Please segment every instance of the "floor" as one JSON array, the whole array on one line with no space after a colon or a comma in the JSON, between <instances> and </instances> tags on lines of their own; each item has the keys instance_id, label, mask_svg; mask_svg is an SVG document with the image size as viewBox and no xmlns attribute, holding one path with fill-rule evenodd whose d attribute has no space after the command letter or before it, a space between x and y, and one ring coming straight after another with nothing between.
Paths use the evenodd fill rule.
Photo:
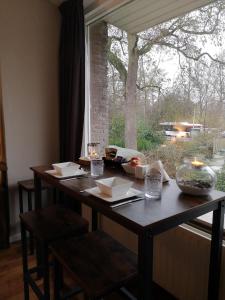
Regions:
<instances>
[{"instance_id":1,"label":"floor","mask_svg":"<svg viewBox=\"0 0 225 300\"><path fill-rule=\"evenodd\" d=\"M22 270L21 257L20 244L15 242L9 249L5 250L0 250L0 300L20 300L24 299L23 296L23 291ZM175 299L159 287L155 287L156 300L173 300ZM125 298L115 293L103 299L107 300L121 300ZM37 299L31 290L30 296L30 300ZM82 300L82 295L75 297L69 299ZM30 257L30 264L34 265L35 262L33 257Z\"/></svg>"}]
</instances>

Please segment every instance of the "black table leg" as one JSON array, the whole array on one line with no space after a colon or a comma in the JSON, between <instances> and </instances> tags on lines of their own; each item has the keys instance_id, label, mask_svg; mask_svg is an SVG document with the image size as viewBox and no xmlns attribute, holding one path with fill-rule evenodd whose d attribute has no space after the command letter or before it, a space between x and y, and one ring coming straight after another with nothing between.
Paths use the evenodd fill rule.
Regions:
<instances>
[{"instance_id":1,"label":"black table leg","mask_svg":"<svg viewBox=\"0 0 225 300\"><path fill-rule=\"evenodd\" d=\"M34 174L34 178L35 192L35 210L36 210L42 207L42 185L41 178L36 175L38 174Z\"/></svg>"},{"instance_id":2,"label":"black table leg","mask_svg":"<svg viewBox=\"0 0 225 300\"><path fill-rule=\"evenodd\" d=\"M220 201L219 205L217 210L213 211L212 237L211 246L210 261L209 272L208 293L208 300L215 300L219 299L219 295L220 275L221 264L222 246L223 231L224 217L224 211L225 201Z\"/></svg>"},{"instance_id":3,"label":"black table leg","mask_svg":"<svg viewBox=\"0 0 225 300\"><path fill-rule=\"evenodd\" d=\"M98 229L98 212L96 210L92 209L92 231L94 231Z\"/></svg>"},{"instance_id":4,"label":"black table leg","mask_svg":"<svg viewBox=\"0 0 225 300\"><path fill-rule=\"evenodd\" d=\"M139 235L138 242L138 262L139 284L139 294L138 299L141 300L148 300L153 299L153 236L148 232L144 232L144 233Z\"/></svg>"}]
</instances>

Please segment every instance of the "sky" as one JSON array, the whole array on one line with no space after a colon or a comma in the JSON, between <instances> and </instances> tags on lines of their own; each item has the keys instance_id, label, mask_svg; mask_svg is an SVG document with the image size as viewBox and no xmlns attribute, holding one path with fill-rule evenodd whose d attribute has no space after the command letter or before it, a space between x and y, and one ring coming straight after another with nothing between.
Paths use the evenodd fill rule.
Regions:
<instances>
[{"instance_id":1,"label":"sky","mask_svg":"<svg viewBox=\"0 0 225 300\"><path fill-rule=\"evenodd\" d=\"M171 87L173 82L176 78L176 74L179 70L179 64L178 55L173 55L164 53L163 56L165 58L161 58L159 66L166 72L167 76L170 80ZM225 49L225 47L220 46L220 47L215 45L210 39L210 37L209 36L208 40L204 46L199 42L199 47L203 47L204 51L209 53L214 57L215 57ZM222 37L222 45L225 45L225 32ZM160 55L156 50L154 54L156 57L158 54L158 59Z\"/></svg>"}]
</instances>

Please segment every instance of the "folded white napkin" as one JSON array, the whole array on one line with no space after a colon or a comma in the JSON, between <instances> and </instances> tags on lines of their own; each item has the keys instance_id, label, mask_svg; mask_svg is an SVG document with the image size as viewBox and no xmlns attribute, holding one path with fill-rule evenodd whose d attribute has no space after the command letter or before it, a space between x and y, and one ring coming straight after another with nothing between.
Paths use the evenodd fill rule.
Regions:
<instances>
[{"instance_id":1,"label":"folded white napkin","mask_svg":"<svg viewBox=\"0 0 225 300\"><path fill-rule=\"evenodd\" d=\"M151 170L153 168L157 170L162 174L163 178L163 182L168 182L170 179L169 175L167 173L164 168L163 163L162 164L161 160L160 160L153 162L150 166Z\"/></svg>"}]
</instances>

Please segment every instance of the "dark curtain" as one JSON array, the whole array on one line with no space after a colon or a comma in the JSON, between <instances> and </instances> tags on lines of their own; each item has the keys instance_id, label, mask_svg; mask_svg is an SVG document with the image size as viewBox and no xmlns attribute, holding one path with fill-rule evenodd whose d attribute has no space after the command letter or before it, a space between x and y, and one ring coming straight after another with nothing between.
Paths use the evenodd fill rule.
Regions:
<instances>
[{"instance_id":1,"label":"dark curtain","mask_svg":"<svg viewBox=\"0 0 225 300\"><path fill-rule=\"evenodd\" d=\"M60 7L62 18L60 48L60 60L59 64L60 70L60 148L60 161L73 161L80 157L82 142L84 118L85 100L85 40L84 25L83 0L70 0L65 2Z\"/></svg>"}]
</instances>

